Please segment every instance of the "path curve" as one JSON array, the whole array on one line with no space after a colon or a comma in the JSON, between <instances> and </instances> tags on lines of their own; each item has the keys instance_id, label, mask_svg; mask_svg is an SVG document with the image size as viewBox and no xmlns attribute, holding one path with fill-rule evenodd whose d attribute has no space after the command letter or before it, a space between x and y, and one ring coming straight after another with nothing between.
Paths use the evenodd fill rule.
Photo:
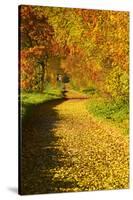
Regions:
<instances>
[{"instance_id":1,"label":"path curve","mask_svg":"<svg viewBox=\"0 0 133 200\"><path fill-rule=\"evenodd\" d=\"M22 146L23 144L22 161L22 182L21 189L24 194L32 194L56 192L66 192L90 190L117 189L128 188L129 177L128 172L129 161L128 156L128 137L122 134L119 129L111 126L105 122L95 119L86 109L86 104L88 100L80 100L76 99L74 100L59 100L48 102L36 107L33 112L32 116L24 127L23 130L23 139Z\"/></svg>"}]
</instances>

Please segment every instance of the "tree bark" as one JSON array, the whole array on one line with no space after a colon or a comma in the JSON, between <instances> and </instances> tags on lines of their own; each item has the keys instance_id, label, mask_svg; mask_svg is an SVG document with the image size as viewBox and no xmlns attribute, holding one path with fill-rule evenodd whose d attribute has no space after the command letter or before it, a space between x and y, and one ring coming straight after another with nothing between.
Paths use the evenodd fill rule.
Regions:
<instances>
[{"instance_id":1,"label":"tree bark","mask_svg":"<svg viewBox=\"0 0 133 200\"><path fill-rule=\"evenodd\" d=\"M47 65L47 55L45 58L45 63L43 60L41 63L42 70L41 77L40 92L43 93L44 89L45 78Z\"/></svg>"},{"instance_id":2,"label":"tree bark","mask_svg":"<svg viewBox=\"0 0 133 200\"><path fill-rule=\"evenodd\" d=\"M43 93L44 88L45 76L45 65L43 64L40 66L42 67L41 78L40 88L40 92Z\"/></svg>"}]
</instances>

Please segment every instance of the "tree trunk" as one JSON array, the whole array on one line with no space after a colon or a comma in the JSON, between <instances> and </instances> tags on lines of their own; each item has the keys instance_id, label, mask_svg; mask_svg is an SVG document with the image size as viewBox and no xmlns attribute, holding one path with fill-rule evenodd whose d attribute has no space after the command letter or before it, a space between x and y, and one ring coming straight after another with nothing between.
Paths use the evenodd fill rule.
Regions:
<instances>
[{"instance_id":1,"label":"tree trunk","mask_svg":"<svg viewBox=\"0 0 133 200\"><path fill-rule=\"evenodd\" d=\"M45 67L44 63L40 66L42 67L41 78L40 88L40 92L43 93L44 88L45 76L45 69L46 65Z\"/></svg>"},{"instance_id":2,"label":"tree trunk","mask_svg":"<svg viewBox=\"0 0 133 200\"><path fill-rule=\"evenodd\" d=\"M41 75L41 79L40 88L40 92L43 93L44 89L45 78L47 65L47 57L45 57L45 63L43 60L41 63L42 70Z\"/></svg>"}]
</instances>

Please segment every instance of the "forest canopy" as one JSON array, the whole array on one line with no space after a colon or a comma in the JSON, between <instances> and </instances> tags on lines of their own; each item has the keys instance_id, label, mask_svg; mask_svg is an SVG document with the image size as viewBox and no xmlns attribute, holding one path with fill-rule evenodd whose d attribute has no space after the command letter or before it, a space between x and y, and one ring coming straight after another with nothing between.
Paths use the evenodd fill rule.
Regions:
<instances>
[{"instance_id":1,"label":"forest canopy","mask_svg":"<svg viewBox=\"0 0 133 200\"><path fill-rule=\"evenodd\" d=\"M41 92L45 91L46 84L57 85L57 78L58 74L69 77L70 85L75 88L79 88L83 90L91 89L97 91L105 96L115 100L119 99L125 102L128 102L129 85L129 13L127 12L114 11L96 10L92 10L69 8L43 7L39 6L28 6L22 5L20 8L20 21L19 25L20 41L20 71L21 81L20 86L23 91L32 92L34 91Z\"/></svg>"}]
</instances>

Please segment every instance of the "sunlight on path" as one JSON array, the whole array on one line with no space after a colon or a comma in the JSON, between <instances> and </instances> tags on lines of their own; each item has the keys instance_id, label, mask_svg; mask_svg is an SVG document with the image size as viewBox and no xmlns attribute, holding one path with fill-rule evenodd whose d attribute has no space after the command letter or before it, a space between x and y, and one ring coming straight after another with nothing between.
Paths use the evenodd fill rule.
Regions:
<instances>
[{"instance_id":1,"label":"sunlight on path","mask_svg":"<svg viewBox=\"0 0 133 200\"><path fill-rule=\"evenodd\" d=\"M107 124L96 120L92 117L89 114L85 108L85 104L86 100L68 100L59 105L56 106L56 110L58 111L60 119L53 131L60 138L57 142L57 144L63 153L64 157L62 158L64 162L64 166L52 169L55 174L53 178L57 180L70 181L76 186L73 188L60 188L60 191L73 191L90 190L107 189L128 188L128 139L120 133L119 133L117 129L109 127Z\"/></svg>"},{"instance_id":2,"label":"sunlight on path","mask_svg":"<svg viewBox=\"0 0 133 200\"><path fill-rule=\"evenodd\" d=\"M128 137L122 134L119 129L112 127L106 122L99 121L90 115L86 109L86 102L89 100L80 100L67 100L54 105L51 111L49 110L52 104L42 105L34 114L25 132L24 163L24 181L24 190L28 193L37 193L58 192L75 191L92 190L113 189L128 188L129 175L128 174Z\"/></svg>"}]
</instances>

